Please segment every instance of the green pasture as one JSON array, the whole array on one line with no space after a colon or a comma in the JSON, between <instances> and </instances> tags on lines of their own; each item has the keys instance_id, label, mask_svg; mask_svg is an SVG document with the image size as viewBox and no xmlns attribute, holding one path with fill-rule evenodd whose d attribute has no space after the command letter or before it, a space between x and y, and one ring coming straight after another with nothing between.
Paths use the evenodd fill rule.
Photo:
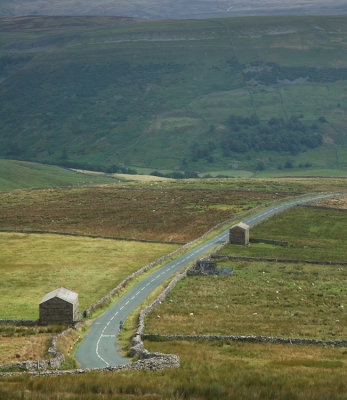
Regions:
<instances>
[{"instance_id":1,"label":"green pasture","mask_svg":"<svg viewBox=\"0 0 347 400\"><path fill-rule=\"evenodd\" d=\"M38 319L38 305L45 294L61 286L77 292L79 296L79 308L81 312L98 299L106 294L126 277L148 263L163 255L168 254L178 246L173 245L151 244L145 243L53 235L37 234L0 233L0 269L2 278L0 284L1 291L0 306L0 319Z\"/></svg>"},{"instance_id":2,"label":"green pasture","mask_svg":"<svg viewBox=\"0 0 347 400\"><path fill-rule=\"evenodd\" d=\"M233 267L234 275L230 277L189 277L179 283L162 304L147 318L146 333L178 334L189 335L260 335L280 337L299 337L332 340L345 338L347 322L344 306L347 298L346 285L346 268L333 266L311 265L300 264L294 265L282 263L278 264L262 262L234 262L219 260L217 265L225 267Z\"/></svg>"},{"instance_id":3,"label":"green pasture","mask_svg":"<svg viewBox=\"0 0 347 400\"><path fill-rule=\"evenodd\" d=\"M346 254L347 252L346 242L347 228L347 211L317 209L298 206L277 215L253 228L250 232L250 237L280 240L288 241L289 246L279 246L257 243L251 243L245 246L229 244L222 249L218 254L227 255L234 255L291 259L335 261L347 262Z\"/></svg>"}]
</instances>

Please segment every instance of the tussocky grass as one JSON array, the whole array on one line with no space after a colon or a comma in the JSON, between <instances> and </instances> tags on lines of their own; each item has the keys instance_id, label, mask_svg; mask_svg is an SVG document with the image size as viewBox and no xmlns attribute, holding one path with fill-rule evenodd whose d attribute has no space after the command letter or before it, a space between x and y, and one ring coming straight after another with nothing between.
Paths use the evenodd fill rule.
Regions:
<instances>
[{"instance_id":1,"label":"tussocky grass","mask_svg":"<svg viewBox=\"0 0 347 400\"><path fill-rule=\"evenodd\" d=\"M201 400L237 398L243 400L249 399L260 400L276 399L283 400L291 399L300 400L341 400L345 398L346 388L346 363L345 350L341 348L309 346L303 346L200 341L196 342L176 341L159 343L146 341L145 346L151 351L178 354L181 359L181 367L177 369L158 371L124 371L112 373L91 372L81 375L30 378L26 375L0 378L0 398L17 400L23 398L23 392L28 400L59 400L120 399L197 399Z\"/></svg>"}]
</instances>

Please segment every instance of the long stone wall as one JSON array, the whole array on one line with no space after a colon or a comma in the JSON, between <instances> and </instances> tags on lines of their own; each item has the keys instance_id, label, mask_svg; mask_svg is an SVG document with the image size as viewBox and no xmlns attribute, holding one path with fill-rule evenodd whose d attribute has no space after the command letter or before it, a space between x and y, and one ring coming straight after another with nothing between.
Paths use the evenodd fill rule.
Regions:
<instances>
[{"instance_id":1,"label":"long stone wall","mask_svg":"<svg viewBox=\"0 0 347 400\"><path fill-rule=\"evenodd\" d=\"M131 241L149 243L168 244L172 244L183 245L187 242L175 242L163 241L144 239L129 238L112 236L107 236L87 234L62 232L57 231L39 230L15 229L16 228L11 229L9 228L7 229L0 229L0 232L7 233L13 233L36 234L47 234L67 236L80 237L92 238L99 239L105 239L121 241Z\"/></svg>"},{"instance_id":2,"label":"long stone wall","mask_svg":"<svg viewBox=\"0 0 347 400\"><path fill-rule=\"evenodd\" d=\"M28 372L28 375L33 377L46 376L73 375L77 375L95 371L107 373L108 372L112 372L126 370L152 370L150 371L162 370L168 368L179 368L178 356L173 356L169 361L167 358L151 358L137 361L130 364L122 365L113 367L109 367L96 369L84 369L62 370L50 370L32 371ZM22 372L0 372L0 377L12 376L16 376L22 374Z\"/></svg>"},{"instance_id":3,"label":"long stone wall","mask_svg":"<svg viewBox=\"0 0 347 400\"><path fill-rule=\"evenodd\" d=\"M226 335L180 335L164 334L166 335L158 334L142 334L142 338L147 339L154 341L173 340L211 340L234 341L245 342L260 343L267 342L265 343L284 344L294 344L315 345L326 346L347 347L347 340L339 340L329 341L312 339L298 338L283 338L264 336L248 336Z\"/></svg>"},{"instance_id":4,"label":"long stone wall","mask_svg":"<svg viewBox=\"0 0 347 400\"><path fill-rule=\"evenodd\" d=\"M249 261L253 262L260 261L272 262L281 263L304 263L308 264L327 265L343 266L347 265L347 262L324 261L316 260L311 260L289 259L281 259L273 258L257 257L235 256L219 255L213 254L210 258L217 259L225 259L237 261Z\"/></svg>"},{"instance_id":5,"label":"long stone wall","mask_svg":"<svg viewBox=\"0 0 347 400\"><path fill-rule=\"evenodd\" d=\"M0 325L7 325L26 326L35 326L39 325L39 321L37 320L0 320Z\"/></svg>"},{"instance_id":6,"label":"long stone wall","mask_svg":"<svg viewBox=\"0 0 347 400\"><path fill-rule=\"evenodd\" d=\"M279 246L283 246L285 247L289 245L290 244L286 241L281 241L272 239L258 238L250 238L249 241L251 243L259 243L270 244Z\"/></svg>"},{"instance_id":7,"label":"long stone wall","mask_svg":"<svg viewBox=\"0 0 347 400\"><path fill-rule=\"evenodd\" d=\"M339 211L343 212L347 212L347 209L333 207L325 206L314 205L306 204L308 205L303 204L302 207L313 208L326 210Z\"/></svg>"}]
</instances>

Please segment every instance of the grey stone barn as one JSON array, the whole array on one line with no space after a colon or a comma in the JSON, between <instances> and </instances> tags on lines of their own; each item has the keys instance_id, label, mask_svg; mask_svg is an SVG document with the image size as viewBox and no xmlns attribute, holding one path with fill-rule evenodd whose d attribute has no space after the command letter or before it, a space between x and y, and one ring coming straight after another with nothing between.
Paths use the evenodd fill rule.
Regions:
<instances>
[{"instance_id":1,"label":"grey stone barn","mask_svg":"<svg viewBox=\"0 0 347 400\"><path fill-rule=\"evenodd\" d=\"M230 228L229 233L229 242L233 244L237 244L246 245L249 243L249 227L247 224L240 222L240 223Z\"/></svg>"},{"instance_id":2,"label":"grey stone barn","mask_svg":"<svg viewBox=\"0 0 347 400\"><path fill-rule=\"evenodd\" d=\"M52 324L70 324L78 320L78 294L74 292L63 287L54 290L45 295L39 305L39 323L43 325Z\"/></svg>"}]
</instances>

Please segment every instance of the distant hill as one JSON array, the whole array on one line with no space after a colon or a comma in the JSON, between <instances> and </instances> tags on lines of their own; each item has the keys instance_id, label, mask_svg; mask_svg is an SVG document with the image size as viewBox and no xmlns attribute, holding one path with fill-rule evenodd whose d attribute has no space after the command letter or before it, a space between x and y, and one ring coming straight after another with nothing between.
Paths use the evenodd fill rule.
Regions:
<instances>
[{"instance_id":1,"label":"distant hill","mask_svg":"<svg viewBox=\"0 0 347 400\"><path fill-rule=\"evenodd\" d=\"M202 18L256 15L336 15L347 14L347 5L345 0L303 0L299 1L295 0L181 0L85 0L52 0L44 2L40 0L2 0L0 6L0 16L47 15L66 15L117 16L124 16L140 18Z\"/></svg>"},{"instance_id":2,"label":"distant hill","mask_svg":"<svg viewBox=\"0 0 347 400\"><path fill-rule=\"evenodd\" d=\"M103 17L24 17L0 19L0 157L53 163L70 167L105 169L110 172L127 172L126 167L179 171L205 172L223 170L263 171L268 169L317 168L347 169L347 113L346 90L347 86L346 17L257 17L199 20L167 20L149 21L127 18Z\"/></svg>"},{"instance_id":3,"label":"distant hill","mask_svg":"<svg viewBox=\"0 0 347 400\"><path fill-rule=\"evenodd\" d=\"M85 173L79 173L59 167L35 163L0 159L0 190L9 190L31 188L44 188L60 186L77 186L95 184L111 183L119 181L111 177L92 175Z\"/></svg>"}]
</instances>

